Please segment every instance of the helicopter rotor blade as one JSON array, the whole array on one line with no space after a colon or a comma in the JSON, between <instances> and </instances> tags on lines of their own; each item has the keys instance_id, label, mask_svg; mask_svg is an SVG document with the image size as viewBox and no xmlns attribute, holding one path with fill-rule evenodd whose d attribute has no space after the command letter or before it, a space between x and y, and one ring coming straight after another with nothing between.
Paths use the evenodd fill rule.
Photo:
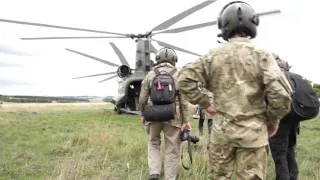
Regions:
<instances>
[{"instance_id":1,"label":"helicopter rotor blade","mask_svg":"<svg viewBox=\"0 0 320 180\"><path fill-rule=\"evenodd\" d=\"M151 31L157 31L165 29L171 26L182 19L203 8L207 6L216 1L217 0L207 0L197 5L192 7L193 8L188 9L173 17L160 24L152 29Z\"/></svg>"},{"instance_id":2,"label":"helicopter rotor blade","mask_svg":"<svg viewBox=\"0 0 320 180\"><path fill-rule=\"evenodd\" d=\"M97 33L110 34L123 36L127 37L127 35L125 34L112 32L96 30L87 29L71 27L64 26L60 26L47 24L37 23L21 21L12 20L4 19L0 19L0 22L4 22L11 23L20 24L36 26L46 27L53 28L63 29L79 31L92 32Z\"/></svg>"},{"instance_id":3,"label":"helicopter rotor blade","mask_svg":"<svg viewBox=\"0 0 320 180\"><path fill-rule=\"evenodd\" d=\"M157 42L160 46L167 47L174 49L178 51L184 52L190 54L197 56L201 56L202 55L189 51L184 49L170 44L160 41L153 39L152 40Z\"/></svg>"},{"instance_id":4,"label":"helicopter rotor blade","mask_svg":"<svg viewBox=\"0 0 320 180\"><path fill-rule=\"evenodd\" d=\"M119 58L123 66L124 65L128 65L126 66L130 67L128 62L118 47L112 42L110 42L110 44L113 49Z\"/></svg>"},{"instance_id":5,"label":"helicopter rotor blade","mask_svg":"<svg viewBox=\"0 0 320 180\"><path fill-rule=\"evenodd\" d=\"M157 53L157 49L150 43L150 51L151 53L155 53L156 54Z\"/></svg>"},{"instance_id":6,"label":"helicopter rotor blade","mask_svg":"<svg viewBox=\"0 0 320 180\"><path fill-rule=\"evenodd\" d=\"M109 77L98 82L102 83L100 82L106 82L104 81L110 80L114 78L118 77L118 75L114 75L114 76Z\"/></svg>"},{"instance_id":7,"label":"helicopter rotor blade","mask_svg":"<svg viewBox=\"0 0 320 180\"><path fill-rule=\"evenodd\" d=\"M211 21L209 22L203 23L192 25L182 27L178 28L171 29L158 32L152 34L156 35L154 34L171 33L177 33L181 32L188 31L209 26L216 25L217 23L217 21ZM272 14L281 13L281 11L279 10L271 10L273 11L269 11L256 14L259 16L263 16Z\"/></svg>"},{"instance_id":8,"label":"helicopter rotor blade","mask_svg":"<svg viewBox=\"0 0 320 180\"><path fill-rule=\"evenodd\" d=\"M101 76L106 75L115 74L118 72L110 72L106 73L103 73L91 75L84 76L72 78L73 79L77 79L90 77Z\"/></svg>"},{"instance_id":9,"label":"helicopter rotor blade","mask_svg":"<svg viewBox=\"0 0 320 180\"><path fill-rule=\"evenodd\" d=\"M98 39L113 38L126 38L128 37L118 36L99 36L101 37L97 36L86 36L80 37L80 36L78 37L38 37L22 38L19 39L23 40L47 40L62 39Z\"/></svg>"},{"instance_id":10,"label":"helicopter rotor blade","mask_svg":"<svg viewBox=\"0 0 320 180\"><path fill-rule=\"evenodd\" d=\"M171 29L162 31L161 32L153 33L155 34L170 33L177 33L181 32L188 31L196 29L205 27L215 25L217 24L217 21L211 21L209 22L203 23L192 25L182 27L178 28Z\"/></svg>"},{"instance_id":11,"label":"helicopter rotor blade","mask_svg":"<svg viewBox=\"0 0 320 180\"><path fill-rule=\"evenodd\" d=\"M273 10L269 11L260 13L257 13L258 16L263 16L272 14L281 13L281 11L279 10Z\"/></svg>"},{"instance_id":12,"label":"helicopter rotor blade","mask_svg":"<svg viewBox=\"0 0 320 180\"><path fill-rule=\"evenodd\" d=\"M73 50L66 48L66 50L80 55L93 59L106 64L111 66L118 67L120 66L116 64L102 59L96 57L83 53Z\"/></svg>"}]
</instances>

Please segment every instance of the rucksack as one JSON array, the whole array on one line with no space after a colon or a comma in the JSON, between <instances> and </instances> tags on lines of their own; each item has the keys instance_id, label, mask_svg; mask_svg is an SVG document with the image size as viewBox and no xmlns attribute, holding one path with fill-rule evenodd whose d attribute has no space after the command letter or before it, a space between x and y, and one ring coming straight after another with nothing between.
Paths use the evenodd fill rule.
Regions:
<instances>
[{"instance_id":1,"label":"rucksack","mask_svg":"<svg viewBox=\"0 0 320 180\"><path fill-rule=\"evenodd\" d=\"M176 107L175 103L176 99L176 96L178 96L178 93L175 86L175 82L173 76L173 75L176 71L176 69L175 69L168 73L160 73L158 69L157 68L153 70L156 74L152 81L149 94L150 95L150 99L152 102L152 106L147 106L142 113L144 120L149 121L159 122L160 121L168 121L175 118L176 112Z\"/></svg>"},{"instance_id":2,"label":"rucksack","mask_svg":"<svg viewBox=\"0 0 320 180\"><path fill-rule=\"evenodd\" d=\"M171 72L167 73L160 73L157 67L156 69L155 67L154 71L156 74L154 78L153 79L152 84L150 90L150 99L154 105L162 105L174 103L176 99L176 93L177 93L174 80L173 75L176 71L176 69L173 69Z\"/></svg>"},{"instance_id":3,"label":"rucksack","mask_svg":"<svg viewBox=\"0 0 320 180\"><path fill-rule=\"evenodd\" d=\"M290 84L293 91L291 107L291 109L289 113L290 117L291 117L297 120L301 121L313 119L315 117L319 114L319 100L316 94L316 93L309 82L301 76L297 74L286 71L285 74Z\"/></svg>"}]
</instances>

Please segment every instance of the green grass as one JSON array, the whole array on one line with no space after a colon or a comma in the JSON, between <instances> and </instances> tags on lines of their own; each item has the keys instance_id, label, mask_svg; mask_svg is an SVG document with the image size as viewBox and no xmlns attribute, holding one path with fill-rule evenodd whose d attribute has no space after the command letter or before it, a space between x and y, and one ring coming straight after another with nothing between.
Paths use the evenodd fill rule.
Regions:
<instances>
[{"instance_id":1,"label":"green grass","mask_svg":"<svg viewBox=\"0 0 320 180\"><path fill-rule=\"evenodd\" d=\"M85 107L28 109L0 110L0 179L6 180L11 179L87 179L121 180L126 179L131 180L146 179L148 174L147 159L147 136L145 131L138 116L126 115L116 115L111 110L107 110L105 106L101 105L93 107L87 106ZM304 122L302 126L297 148L300 173L300 180L320 179L320 119ZM188 171L180 169L179 179L206 179L207 173L207 140L206 136L202 136L200 141L197 145L193 146L194 158L194 163L192 169ZM271 159L268 175L268 179L274 179L273 167ZM192 121L193 127L193 135L199 135L196 131L196 120Z\"/></svg>"}]
</instances>

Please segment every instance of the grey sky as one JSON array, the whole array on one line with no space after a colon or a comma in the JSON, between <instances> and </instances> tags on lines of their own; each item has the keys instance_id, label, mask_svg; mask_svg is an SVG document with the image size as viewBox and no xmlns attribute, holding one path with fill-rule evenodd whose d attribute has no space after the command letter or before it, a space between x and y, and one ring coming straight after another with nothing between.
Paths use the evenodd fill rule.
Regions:
<instances>
[{"instance_id":1,"label":"grey sky","mask_svg":"<svg viewBox=\"0 0 320 180\"><path fill-rule=\"evenodd\" d=\"M5 62L1 62L0 60L0 67L14 67L18 65L10 64Z\"/></svg>"},{"instance_id":2,"label":"grey sky","mask_svg":"<svg viewBox=\"0 0 320 180\"><path fill-rule=\"evenodd\" d=\"M16 84L4 86L0 84L0 94L47 95L96 95L103 96L117 94L117 78L103 83L97 83L106 77L102 76L93 78L73 80L72 77L115 71L116 69L90 59L63 50L69 48L117 63L120 62L109 44L110 41L114 42L120 49L133 68L135 61L135 42L130 39L67 40L51 40L23 41L18 38L25 37L58 36L96 36L101 34L79 32L39 27L19 25L0 22L0 49L7 49L11 51L28 54L18 56L11 53L0 53L0 80L6 79L15 82L25 82L32 85L23 86ZM117 1L93 0L89 1L63 0L48 1L38 0L31 0L25 1L11 0L2 2L0 8L0 18L82 28L102 30L123 33L144 33L171 17L201 2L200 0L177 1L167 0L139 0L133 1L127 0ZM318 72L316 36L320 29L316 18L313 14L317 12L317 1L311 0L284 0L280 1L272 0L250 0L249 3L259 12L281 8L282 14L261 17L257 37L253 42L262 48L278 53L282 58L286 60L293 66L292 70L320 84L320 76ZM206 53L210 49L219 46L216 36L219 32L216 26L176 34L158 35L153 38L202 54ZM215 20L221 9L230 0L218 0L218 1L175 24L172 28ZM193 61L198 57L178 52L179 60L178 65L182 66L186 63ZM12 64L17 66L8 67L1 64Z\"/></svg>"},{"instance_id":3,"label":"grey sky","mask_svg":"<svg viewBox=\"0 0 320 180\"><path fill-rule=\"evenodd\" d=\"M32 85L26 82L20 82L4 79L0 79L0 83L2 87L6 87L7 85L7 87L16 86L28 86Z\"/></svg>"}]
</instances>

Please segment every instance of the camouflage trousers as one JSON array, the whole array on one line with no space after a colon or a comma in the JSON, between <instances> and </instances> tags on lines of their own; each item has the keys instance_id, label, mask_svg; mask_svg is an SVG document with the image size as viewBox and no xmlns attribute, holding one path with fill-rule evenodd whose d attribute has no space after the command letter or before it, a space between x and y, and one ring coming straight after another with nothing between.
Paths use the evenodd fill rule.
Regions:
<instances>
[{"instance_id":1,"label":"camouflage trousers","mask_svg":"<svg viewBox=\"0 0 320 180\"><path fill-rule=\"evenodd\" d=\"M268 155L268 146L266 146L255 148L250 148L236 147L228 145L223 145L210 142L209 145L209 155L210 175L209 179L214 180L230 180L235 173L235 180L264 180L266 179Z\"/></svg>"},{"instance_id":2,"label":"camouflage trousers","mask_svg":"<svg viewBox=\"0 0 320 180\"><path fill-rule=\"evenodd\" d=\"M213 118L207 113L206 114L206 110L202 108L200 110L200 115L198 125L199 135L203 135L203 128L205 119L207 119L208 123L207 121L208 130L208 134L211 134L213 122Z\"/></svg>"},{"instance_id":3,"label":"camouflage trousers","mask_svg":"<svg viewBox=\"0 0 320 180\"><path fill-rule=\"evenodd\" d=\"M147 125L147 130L149 138L148 143L148 159L149 171L150 175L153 174L160 174L161 170L161 158L160 154L161 136L161 132L163 132L164 138L164 143L165 148L164 157L164 180L175 180L177 176L179 167L180 153L180 147L181 143L180 138L180 128L171 125L167 123L159 122L153 122Z\"/></svg>"}]
</instances>

